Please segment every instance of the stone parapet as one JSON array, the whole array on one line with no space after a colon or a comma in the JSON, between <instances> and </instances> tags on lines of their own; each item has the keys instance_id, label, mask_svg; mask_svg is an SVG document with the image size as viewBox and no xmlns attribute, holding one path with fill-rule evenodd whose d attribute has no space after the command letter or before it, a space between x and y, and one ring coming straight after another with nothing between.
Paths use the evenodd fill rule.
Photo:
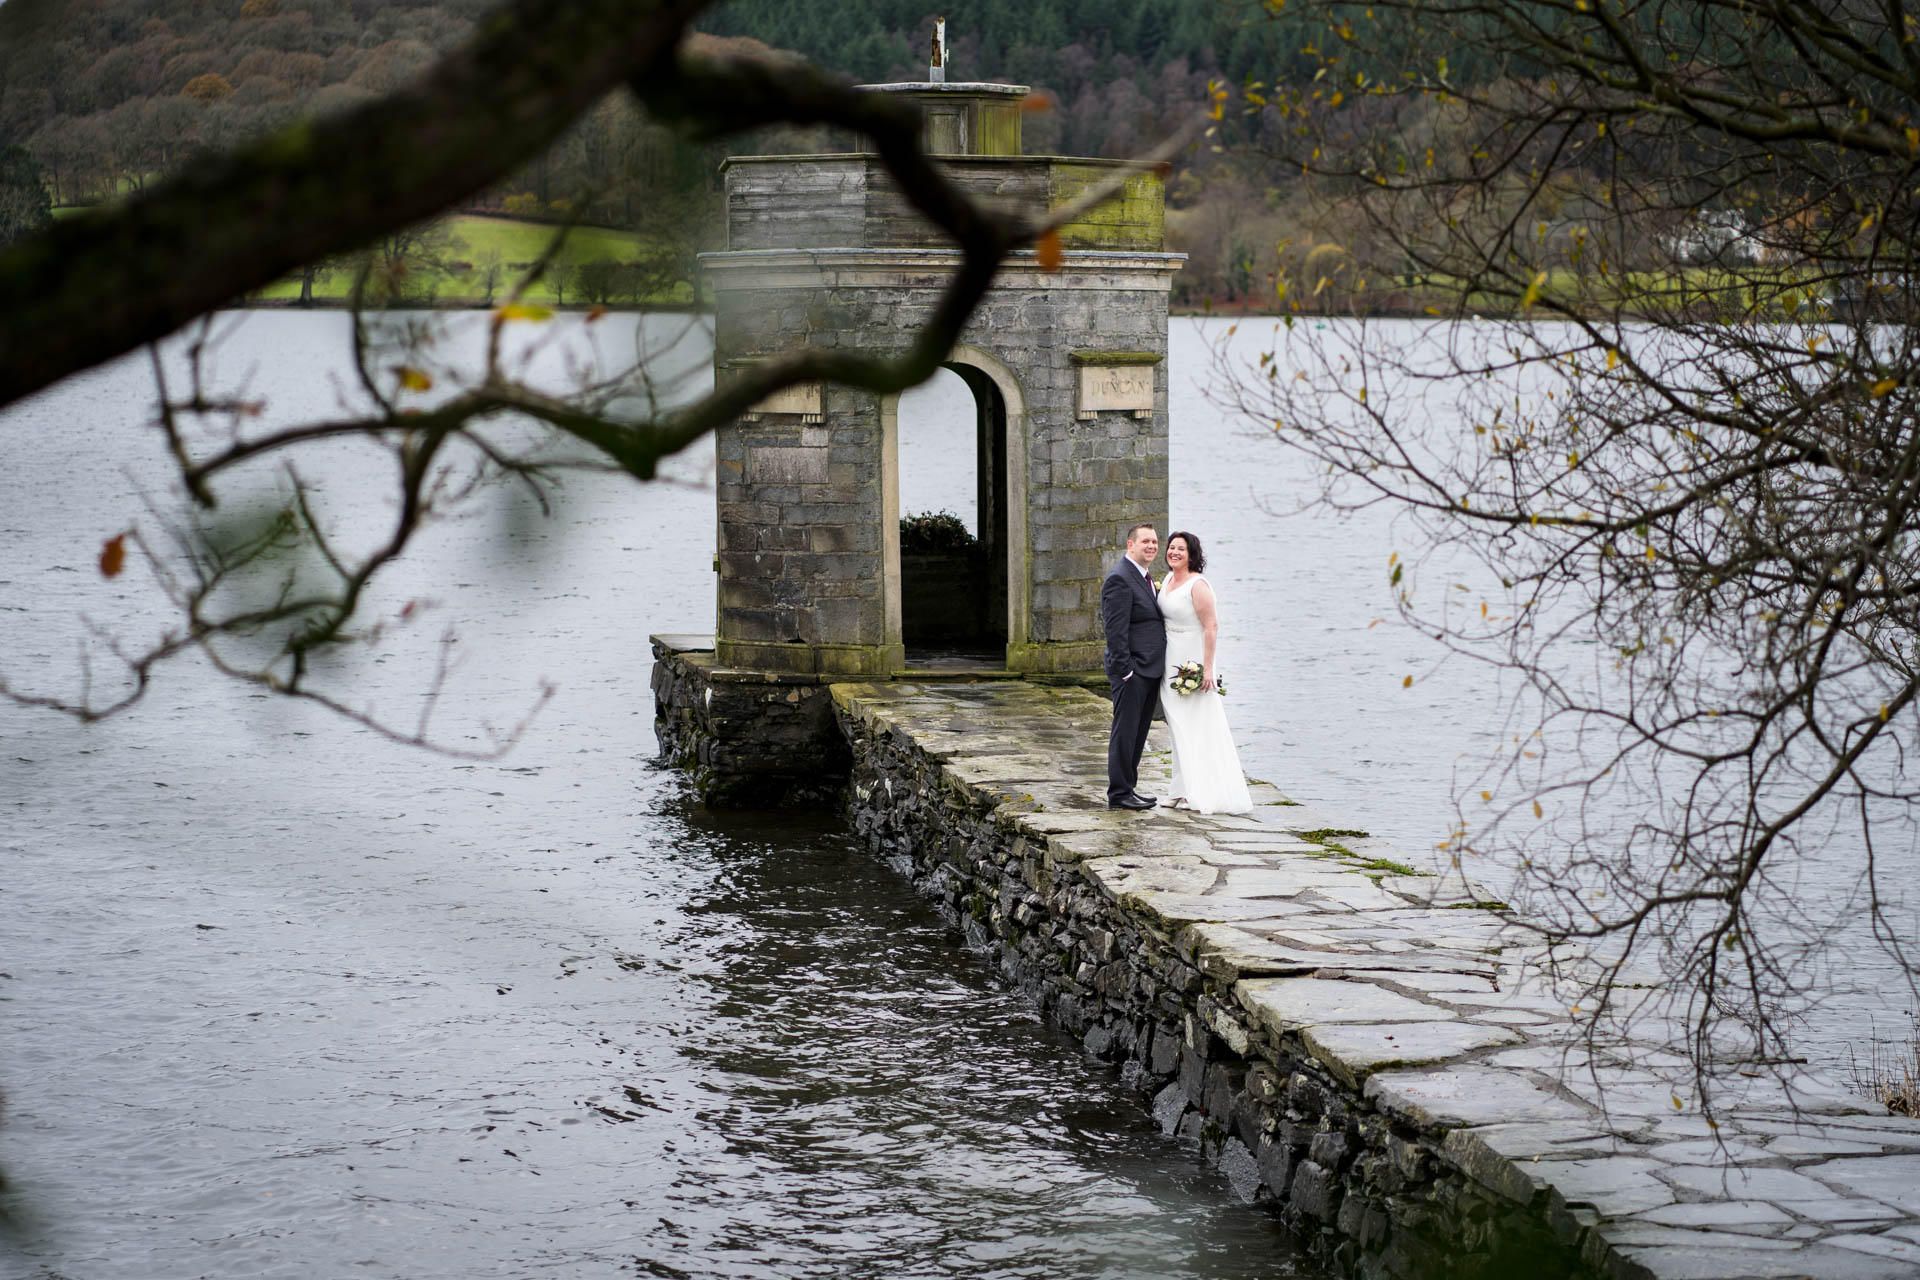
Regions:
<instances>
[{"instance_id":1,"label":"stone parapet","mask_svg":"<svg viewBox=\"0 0 1920 1280\"><path fill-rule=\"evenodd\" d=\"M1360 833L1332 831L1262 783L1250 816L1112 812L1103 805L1107 703L1082 689L1008 683L834 685L831 698L852 752L848 809L865 841L915 880L1040 1008L1138 1091L1165 1131L1197 1144L1244 1199L1272 1204L1327 1258L1362 1277L1511 1276L1894 1278L1920 1276L1920 1120L1897 1118L1815 1074L1791 1068L1719 1081L1716 1120L1699 1114L1690 1066L1655 1036L1594 1044L1533 966L1499 905L1465 882L1420 875ZM1164 785L1167 767L1156 740L1141 786Z\"/></svg>"},{"instance_id":2,"label":"stone parapet","mask_svg":"<svg viewBox=\"0 0 1920 1280\"><path fill-rule=\"evenodd\" d=\"M858 154L736 157L723 162L729 249L904 248L952 246L953 240L905 197L877 155ZM989 208L1037 218L1071 202L1093 186L1120 175L1124 182L1119 195L1058 229L1064 248L1157 251L1164 249L1164 187L1158 172L1122 160L1013 155L942 156L935 161L948 180Z\"/></svg>"},{"instance_id":3,"label":"stone parapet","mask_svg":"<svg viewBox=\"0 0 1920 1280\"><path fill-rule=\"evenodd\" d=\"M916 288L943 290L963 262L963 254L952 248L775 247L702 253L697 258L713 289ZM1087 249L1064 253L1060 269L1045 269L1031 249L1009 253L996 280L996 288L1067 290L1147 289L1164 294L1170 291L1172 276L1186 260L1186 254L1111 249ZM904 348L906 341L896 338L892 345ZM987 306L1003 301L992 297ZM804 313L791 318L804 321Z\"/></svg>"},{"instance_id":4,"label":"stone parapet","mask_svg":"<svg viewBox=\"0 0 1920 1280\"><path fill-rule=\"evenodd\" d=\"M716 666L724 669L735 668L760 675L778 673L843 679L851 676L883 678L905 666L904 646L897 644L888 645L808 644L771 641L721 640L715 647Z\"/></svg>"}]
</instances>

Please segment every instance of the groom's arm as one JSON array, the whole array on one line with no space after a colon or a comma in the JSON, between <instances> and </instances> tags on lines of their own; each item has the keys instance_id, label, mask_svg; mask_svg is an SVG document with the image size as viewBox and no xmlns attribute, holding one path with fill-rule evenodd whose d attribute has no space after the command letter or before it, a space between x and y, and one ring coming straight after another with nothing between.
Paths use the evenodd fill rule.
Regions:
<instances>
[{"instance_id":1,"label":"groom's arm","mask_svg":"<svg viewBox=\"0 0 1920 1280\"><path fill-rule=\"evenodd\" d=\"M1101 607L1106 641L1108 650L1119 655L1128 668L1125 678L1130 678L1132 674L1131 624L1132 602L1128 586L1117 573L1110 573L1104 581L1101 598Z\"/></svg>"}]
</instances>

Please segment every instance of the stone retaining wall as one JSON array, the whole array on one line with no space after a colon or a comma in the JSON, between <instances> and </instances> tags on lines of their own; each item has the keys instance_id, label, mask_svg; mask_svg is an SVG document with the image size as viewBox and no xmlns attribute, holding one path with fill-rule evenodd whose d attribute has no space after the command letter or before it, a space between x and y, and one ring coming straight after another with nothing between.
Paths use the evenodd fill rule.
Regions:
<instances>
[{"instance_id":1,"label":"stone retaining wall","mask_svg":"<svg viewBox=\"0 0 1920 1280\"><path fill-rule=\"evenodd\" d=\"M850 770L847 742L836 726L828 685L811 675L719 669L715 666L712 637L654 636L652 685L655 701L655 730L663 757L689 771L704 802L720 807L825 808L838 804Z\"/></svg>"},{"instance_id":2,"label":"stone retaining wall","mask_svg":"<svg viewBox=\"0 0 1920 1280\"><path fill-rule=\"evenodd\" d=\"M1107 704L1082 690L1016 684L933 685L834 685L834 706L853 753L848 806L859 834L928 893L1008 977L1143 1096L1164 1130L1195 1142L1244 1199L1274 1204L1328 1260L1361 1277L1609 1275L1613 1277L1920 1276L1920 1121L1899 1119L1813 1075L1724 1081L1713 1125L1694 1107L1688 1064L1652 1042L1590 1048L1567 1009L1522 961L1482 890L1411 873L1358 832L1314 831L1273 787L1256 784L1252 816L1111 813L1100 803ZM1142 786L1166 772L1150 758Z\"/></svg>"},{"instance_id":3,"label":"stone retaining wall","mask_svg":"<svg viewBox=\"0 0 1920 1280\"><path fill-rule=\"evenodd\" d=\"M1271 1201L1343 1268L1371 1276L1570 1275L1582 1270L1568 1244L1578 1224L1563 1222L1559 1239L1531 1208L1478 1184L1438 1157L1446 1135L1392 1120L1355 1097L1353 1088L1237 1007L1164 921L1115 900L1081 865L1087 823L1005 802L995 790L971 786L852 686L836 686L836 705L854 753L849 806L854 826L873 848L913 879L1052 1021L1081 1037L1088 1054L1116 1064L1167 1133L1194 1141L1246 1201ZM1033 690L1031 695L1087 710L1058 720L1072 739L1104 738L1106 708L1080 690ZM980 726L967 749L993 751L992 729ZM1047 746L1022 736L1021 755Z\"/></svg>"}]
</instances>

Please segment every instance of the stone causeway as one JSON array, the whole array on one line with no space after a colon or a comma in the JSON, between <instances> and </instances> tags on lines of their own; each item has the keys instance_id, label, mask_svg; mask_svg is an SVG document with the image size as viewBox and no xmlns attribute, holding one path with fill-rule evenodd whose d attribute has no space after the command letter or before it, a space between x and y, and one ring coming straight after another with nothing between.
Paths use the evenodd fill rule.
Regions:
<instances>
[{"instance_id":1,"label":"stone causeway","mask_svg":"<svg viewBox=\"0 0 1920 1280\"><path fill-rule=\"evenodd\" d=\"M1359 1276L1583 1274L1680 1280L1741 1277L1920 1278L1920 1119L1900 1118L1812 1072L1735 1074L1717 1084L1714 1127L1697 1110L1690 1065L1656 1038L1589 1045L1577 1016L1529 959L1529 941L1481 890L1458 878L1404 874L1402 860L1381 841L1342 832L1263 783L1250 816L1112 812L1103 804L1107 701L1089 690L1008 680L949 683L832 684L832 705L853 753L847 805L862 836L931 895L1004 972L1143 1095L1165 1132L1194 1140L1245 1200L1272 1202L1328 1260ZM1141 790L1166 793L1165 730L1156 725Z\"/></svg>"}]
</instances>

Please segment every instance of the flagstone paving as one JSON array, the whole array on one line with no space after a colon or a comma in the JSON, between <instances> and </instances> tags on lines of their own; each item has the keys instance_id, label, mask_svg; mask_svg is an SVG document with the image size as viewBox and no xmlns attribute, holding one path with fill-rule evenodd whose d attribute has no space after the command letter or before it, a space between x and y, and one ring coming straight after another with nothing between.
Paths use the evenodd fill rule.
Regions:
<instances>
[{"instance_id":1,"label":"flagstone paving","mask_svg":"<svg viewBox=\"0 0 1920 1280\"><path fill-rule=\"evenodd\" d=\"M1171 1131L1196 1132L1236 1185L1323 1229L1390 1252L1391 1231L1322 1201L1329 1177L1360 1198L1359 1163L1374 1156L1419 1164L1392 1143L1408 1139L1482 1191L1535 1213L1598 1274L1664 1277L1920 1277L1920 1120L1895 1116L1818 1073L1796 1067L1718 1080L1712 1122L1699 1113L1690 1064L1667 1048L1669 1027L1648 1019L1615 1040L1589 1045L1578 1017L1531 961L1533 941L1461 875L1404 875L1396 864L1421 864L1369 836L1324 834L1335 824L1258 783L1250 816L1112 812L1104 807L1107 703L1086 690L1008 683L835 685L834 702L855 746L854 813L880 837L900 808L959 842L965 833L996 829L1012 850L995 871L969 852L939 873L1004 940L1038 929L1073 968L1045 988L1068 1022L1105 1046L1109 1026L1154 1077L1156 1113ZM1101 988L1116 933L1169 943L1205 989L1181 993L1183 1024L1178 1067L1151 1028L1134 1034L1142 995L1115 977ZM1313 1116L1295 1097L1304 1078L1336 1080L1347 1096ZM1167 754L1156 726L1140 789L1166 795ZM1247 1075L1230 1108L1215 1091L1219 1062ZM1102 918L1059 886L1070 882L1099 894ZM1256 1086L1262 1061L1280 1064L1279 1084Z\"/></svg>"}]
</instances>

